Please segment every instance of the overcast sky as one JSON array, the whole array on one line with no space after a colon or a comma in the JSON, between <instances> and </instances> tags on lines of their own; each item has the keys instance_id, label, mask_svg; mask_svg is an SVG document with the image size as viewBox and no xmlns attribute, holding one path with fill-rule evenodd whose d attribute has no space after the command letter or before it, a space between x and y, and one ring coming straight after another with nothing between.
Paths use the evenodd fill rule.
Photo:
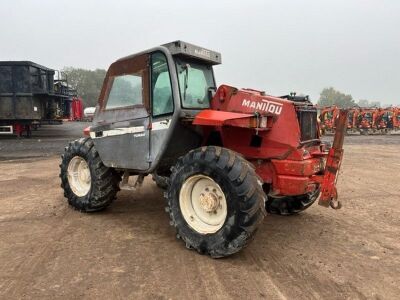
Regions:
<instances>
[{"instance_id":1,"label":"overcast sky","mask_svg":"<svg viewBox=\"0 0 400 300\"><path fill-rule=\"evenodd\" d=\"M215 68L218 83L265 90L268 94L281 95L293 91L310 95L315 102L322 88L331 86L358 99L380 100L383 104L400 104L400 1L394 0L359 1L351 0L324 1L320 0L230 1L196 1L182 0L146 1L56 0L0 0L0 60L30 60L49 67L59 69L65 66L88 68L106 68L116 59L160 44L179 39L221 52L223 64Z\"/></svg>"}]
</instances>

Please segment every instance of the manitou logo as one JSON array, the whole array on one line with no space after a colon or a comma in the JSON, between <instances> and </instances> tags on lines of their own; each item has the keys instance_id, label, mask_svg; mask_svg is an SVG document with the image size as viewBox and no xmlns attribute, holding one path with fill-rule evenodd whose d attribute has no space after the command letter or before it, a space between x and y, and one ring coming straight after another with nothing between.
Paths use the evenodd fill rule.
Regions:
<instances>
[{"instance_id":1,"label":"manitou logo","mask_svg":"<svg viewBox=\"0 0 400 300\"><path fill-rule=\"evenodd\" d=\"M282 104L266 100L263 99L262 102L248 100L244 99L242 102L242 106L250 108L258 111L262 111L278 115L280 115L280 114L282 110Z\"/></svg>"},{"instance_id":2,"label":"manitou logo","mask_svg":"<svg viewBox=\"0 0 400 300\"><path fill-rule=\"evenodd\" d=\"M196 49L194 50L195 54L205 57L210 58L211 58L211 52L209 50L203 49Z\"/></svg>"}]
</instances>

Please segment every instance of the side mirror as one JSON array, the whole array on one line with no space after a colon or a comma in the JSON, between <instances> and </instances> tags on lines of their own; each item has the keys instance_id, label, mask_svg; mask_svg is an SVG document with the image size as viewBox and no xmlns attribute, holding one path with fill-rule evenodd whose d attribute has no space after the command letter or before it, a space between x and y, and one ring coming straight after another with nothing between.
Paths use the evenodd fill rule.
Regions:
<instances>
[{"instance_id":1,"label":"side mirror","mask_svg":"<svg viewBox=\"0 0 400 300\"><path fill-rule=\"evenodd\" d=\"M217 91L216 87L209 87L207 93L208 91L208 98L210 102L214 97L216 93L216 89Z\"/></svg>"}]
</instances>

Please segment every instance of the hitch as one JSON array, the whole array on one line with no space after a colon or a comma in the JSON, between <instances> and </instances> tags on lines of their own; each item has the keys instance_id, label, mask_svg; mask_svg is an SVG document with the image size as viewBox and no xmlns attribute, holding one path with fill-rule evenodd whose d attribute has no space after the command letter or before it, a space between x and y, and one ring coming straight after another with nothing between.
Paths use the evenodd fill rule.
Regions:
<instances>
[{"instance_id":1,"label":"hitch","mask_svg":"<svg viewBox=\"0 0 400 300\"><path fill-rule=\"evenodd\" d=\"M337 120L334 139L332 146L329 150L326 163L325 170L321 186L321 193L318 204L327 207L331 207L334 209L340 209L342 205L338 198L336 184L341 163L343 155L343 146L346 129L347 122L348 110L340 110Z\"/></svg>"}]
</instances>

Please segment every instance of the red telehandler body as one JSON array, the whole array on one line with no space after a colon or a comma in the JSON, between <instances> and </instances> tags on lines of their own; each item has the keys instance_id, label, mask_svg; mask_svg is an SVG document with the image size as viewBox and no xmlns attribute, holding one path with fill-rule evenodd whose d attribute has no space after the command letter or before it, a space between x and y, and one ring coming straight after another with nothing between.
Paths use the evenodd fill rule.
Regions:
<instances>
[{"instance_id":1,"label":"red telehandler body","mask_svg":"<svg viewBox=\"0 0 400 300\"><path fill-rule=\"evenodd\" d=\"M146 175L152 174L157 184L166 190L167 205L166 210L170 217L170 223L177 230L177 237L183 240L187 247L215 257L227 256L241 250L252 237L267 211L280 214L293 214L308 208L319 198L319 204L339 208L340 204L337 200L336 182L343 152L342 146L347 120L347 111L338 112L335 137L332 148L321 142L317 120L317 111L307 97L299 97L294 94L278 97L267 95L261 91L249 89L239 89L226 85L216 88L212 66L221 63L221 54L180 41L176 41L118 60L110 66L106 76L92 125L86 132L90 137L70 142L62 159L60 175L65 196L72 207L86 212L97 211L105 208L113 201L119 188L138 188ZM128 178L137 175L136 184L129 185Z\"/></svg>"}]
</instances>

